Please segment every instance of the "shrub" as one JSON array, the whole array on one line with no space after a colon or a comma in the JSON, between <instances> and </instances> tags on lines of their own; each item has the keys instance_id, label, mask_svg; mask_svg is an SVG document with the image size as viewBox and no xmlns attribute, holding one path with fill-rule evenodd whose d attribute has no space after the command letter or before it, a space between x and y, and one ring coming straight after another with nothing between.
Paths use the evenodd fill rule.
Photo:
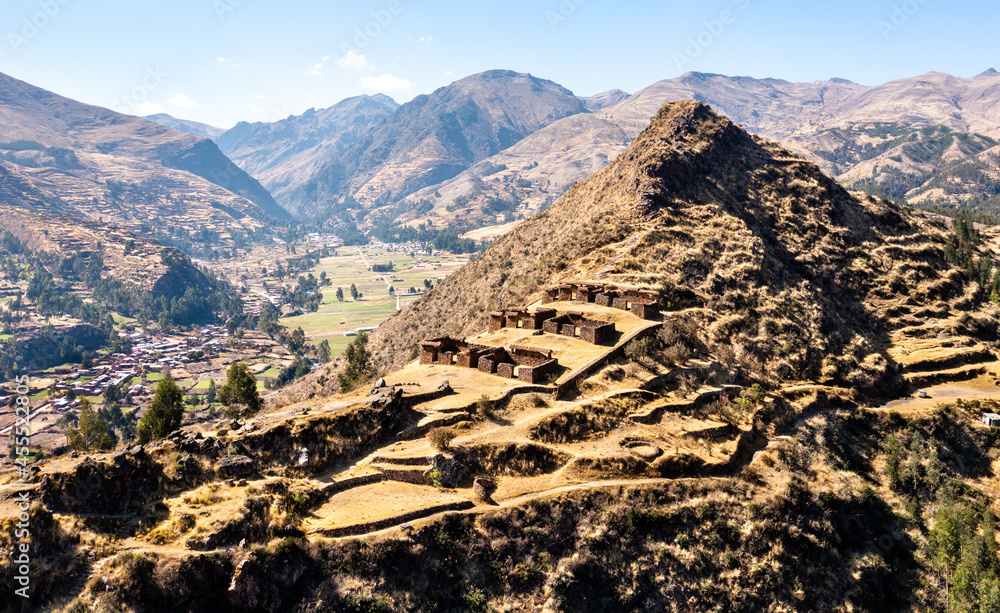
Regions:
<instances>
[{"instance_id":1,"label":"shrub","mask_svg":"<svg viewBox=\"0 0 1000 613\"><path fill-rule=\"evenodd\" d=\"M692 318L683 317L676 319L670 319L666 321L658 334L660 342L665 346L671 346L680 343L684 344L688 348L694 347L699 343L697 323Z\"/></svg>"},{"instance_id":2,"label":"shrub","mask_svg":"<svg viewBox=\"0 0 1000 613\"><path fill-rule=\"evenodd\" d=\"M446 427L441 427L430 430L427 435L427 437L433 448L442 451L449 449L450 445L457 435L453 429Z\"/></svg>"},{"instance_id":3,"label":"shrub","mask_svg":"<svg viewBox=\"0 0 1000 613\"><path fill-rule=\"evenodd\" d=\"M676 343L665 348L661 352L661 359L665 364L678 366L683 364L688 358L690 353L688 348L682 343Z\"/></svg>"},{"instance_id":4,"label":"shrub","mask_svg":"<svg viewBox=\"0 0 1000 613\"><path fill-rule=\"evenodd\" d=\"M486 394L481 395L476 404L476 412L482 419L492 419L494 412L494 404Z\"/></svg>"},{"instance_id":5,"label":"shrub","mask_svg":"<svg viewBox=\"0 0 1000 613\"><path fill-rule=\"evenodd\" d=\"M675 538L675 544L682 549L687 549L690 545L691 540L689 535L685 532L680 532Z\"/></svg>"},{"instance_id":6,"label":"shrub","mask_svg":"<svg viewBox=\"0 0 1000 613\"><path fill-rule=\"evenodd\" d=\"M627 344L625 348L625 354L631 361L637 361L645 357L649 356L653 348L653 343L651 337L644 337L640 339L634 339Z\"/></svg>"}]
</instances>

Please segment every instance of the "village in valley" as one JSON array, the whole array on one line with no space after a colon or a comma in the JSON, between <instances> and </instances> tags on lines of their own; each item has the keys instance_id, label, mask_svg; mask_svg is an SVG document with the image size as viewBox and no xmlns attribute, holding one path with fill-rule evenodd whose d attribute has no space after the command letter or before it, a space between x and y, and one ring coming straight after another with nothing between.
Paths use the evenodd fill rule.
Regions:
<instances>
[{"instance_id":1,"label":"village in valley","mask_svg":"<svg viewBox=\"0 0 1000 613\"><path fill-rule=\"evenodd\" d=\"M82 401L97 409L115 402L139 419L161 380L171 377L183 392L185 405L184 427L198 431L212 427L223 417L215 393L226 381L227 369L235 363L244 363L257 382L258 391L265 396L285 370L296 366L299 357L284 344L285 334L301 328L307 345L302 350L314 367L323 361L317 347L325 342L328 359L338 356L360 332L369 332L459 268L469 258L440 252L417 242L397 243L373 242L363 246L344 247L336 237L313 234L292 244L280 240L253 248L238 257L203 263L239 288L245 315L258 318L265 303L273 305L280 315L278 333L244 329L228 330L224 322L160 330L154 323L142 327L136 321L121 317L110 346L87 355L85 363L68 363L29 374L32 444L42 455L66 448L66 428L77 425ZM16 419L12 401L15 383L0 384L0 435L8 436ZM322 279L308 293L306 306L301 306L300 279ZM73 327L80 322L67 317L29 324ZM10 284L12 296L23 288Z\"/></svg>"}]
</instances>

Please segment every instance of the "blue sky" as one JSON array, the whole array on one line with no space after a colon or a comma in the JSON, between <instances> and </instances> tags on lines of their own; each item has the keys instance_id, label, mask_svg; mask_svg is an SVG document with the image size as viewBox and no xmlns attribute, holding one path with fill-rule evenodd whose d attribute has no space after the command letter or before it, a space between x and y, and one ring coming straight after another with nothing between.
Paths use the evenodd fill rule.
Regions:
<instances>
[{"instance_id":1,"label":"blue sky","mask_svg":"<svg viewBox=\"0 0 1000 613\"><path fill-rule=\"evenodd\" d=\"M679 76L689 70L803 81L840 77L870 85L936 70L968 78L1000 63L994 25L1000 21L1000 5L995 2L946 2L942 0L842 0L835 2L768 0L649 1L553 0L454 3L434 0L271 0L5 0L0 22L0 71L72 98L137 114L160 111L226 128L238 121L273 121L312 107L323 108L349 96L381 91L403 102L473 73L495 68L518 70L555 81L584 96L616 87L632 93L661 79Z\"/></svg>"}]
</instances>

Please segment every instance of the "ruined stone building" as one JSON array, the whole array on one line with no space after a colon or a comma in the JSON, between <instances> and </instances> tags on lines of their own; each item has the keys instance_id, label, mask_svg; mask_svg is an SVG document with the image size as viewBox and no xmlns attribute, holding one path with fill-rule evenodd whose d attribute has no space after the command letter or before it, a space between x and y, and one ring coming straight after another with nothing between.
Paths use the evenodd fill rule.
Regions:
<instances>
[{"instance_id":1,"label":"ruined stone building","mask_svg":"<svg viewBox=\"0 0 1000 613\"><path fill-rule=\"evenodd\" d=\"M559 301L574 301L584 303L591 303L607 307L628 311L643 319L655 319L660 313L660 301L658 293L652 290L633 288L618 288L611 285L588 283L565 283L552 288L544 290L543 305Z\"/></svg>"},{"instance_id":2,"label":"ruined stone building","mask_svg":"<svg viewBox=\"0 0 1000 613\"><path fill-rule=\"evenodd\" d=\"M475 368L482 372L534 384L543 382L558 369L558 361L551 356L551 351L515 345L508 350L501 347L492 347L469 343L463 340L450 337L438 338L421 342L420 363L426 365L444 365L468 368Z\"/></svg>"}]
</instances>

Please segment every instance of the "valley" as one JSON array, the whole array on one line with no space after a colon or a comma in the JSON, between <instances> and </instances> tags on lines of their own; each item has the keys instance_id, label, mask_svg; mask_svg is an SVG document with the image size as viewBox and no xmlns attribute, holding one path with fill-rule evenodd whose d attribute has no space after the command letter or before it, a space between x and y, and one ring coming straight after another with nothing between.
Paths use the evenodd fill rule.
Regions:
<instances>
[{"instance_id":1,"label":"valley","mask_svg":"<svg viewBox=\"0 0 1000 613\"><path fill-rule=\"evenodd\" d=\"M461 77L427 59L450 42L444 33L413 30L418 10L371 12L380 33L350 52L323 51L299 68L265 45L266 63L233 42L261 7L230 2L220 32L186 40L194 55L202 38L224 46L200 54L149 100L115 112L0 74L0 432L9 445L0 465L0 572L11 586L28 575L31 595L0 591L0 610L70 613L218 612L823 611L1000 611L1000 229L1000 72L964 77L935 72L866 86L841 78L803 82L692 71L636 89L581 96L555 81L515 70L491 69ZM664 72L629 73L635 56L600 78L563 73L567 83L648 84ZM547 39L588 70L600 62L570 55L566 33L603 8L566 2L581 12ZM657 36L588 43L603 58L662 42ZM268 63L285 66L280 80L264 81ZM326 45L341 34L317 18ZM268 36L286 35L275 11ZM436 71L397 76L406 64ZM304 35L287 53L314 46ZM386 52L405 31L407 47Z\"/></svg>"},{"instance_id":2,"label":"valley","mask_svg":"<svg viewBox=\"0 0 1000 613\"><path fill-rule=\"evenodd\" d=\"M23 484L15 472L0 480L0 515L16 520L15 492L27 492L44 522L44 569L35 583L55 611L169 597L178 606L246 610L353 610L455 609L662 610L674 604L696 610L871 610L878 606L935 608L949 591L934 552L953 512L989 526L988 500L995 498L996 430L981 420L1000 406L996 251L1000 234L962 218L950 224L876 196L846 190L808 159L747 131L699 101L667 102L617 159L470 258L389 241L352 246L323 233L251 247L237 256L204 263L213 274L237 286L243 308L231 334L210 327L228 354L173 367L189 395L209 376L220 388L239 373L223 368L243 361L256 388L278 368L312 364L276 389L263 389L259 411L228 395L225 414L210 414L139 445L107 451L95 448L35 460ZM317 359L325 341L331 360Z\"/></svg>"}]
</instances>

